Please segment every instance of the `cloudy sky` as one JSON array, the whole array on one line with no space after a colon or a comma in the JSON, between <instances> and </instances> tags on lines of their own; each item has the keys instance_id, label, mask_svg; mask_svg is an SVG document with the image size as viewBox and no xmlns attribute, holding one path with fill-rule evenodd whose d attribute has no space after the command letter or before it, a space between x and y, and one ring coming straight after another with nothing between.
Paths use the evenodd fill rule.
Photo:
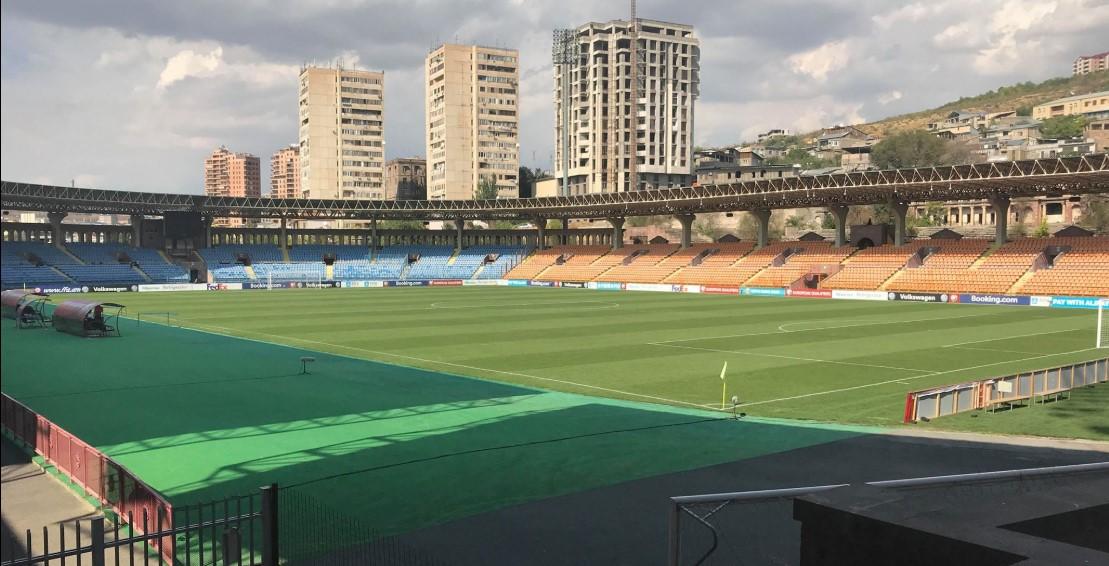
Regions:
<instances>
[{"instance_id":1,"label":"cloudy sky","mask_svg":"<svg viewBox=\"0 0 1109 566\"><path fill-rule=\"evenodd\" d=\"M584 0L265 0L161 2L114 0L18 1L0 3L2 179L152 191L201 192L204 155L220 144L263 157L263 188L268 187L268 157L275 150L296 140L296 77L302 63L335 61L386 72L386 157L423 155L423 59L428 50L443 41L515 47L521 52L521 158L524 165L549 168L553 143L552 77L549 53L551 29L626 17L627 2ZM775 126L804 130L840 122L857 122L930 107L1007 84L1066 75L1075 56L1109 49L1109 3L1104 0L923 0L912 4L890 0L640 0L640 17L693 24L702 43L701 97L696 110L696 142L701 145L733 143Z\"/></svg>"}]
</instances>

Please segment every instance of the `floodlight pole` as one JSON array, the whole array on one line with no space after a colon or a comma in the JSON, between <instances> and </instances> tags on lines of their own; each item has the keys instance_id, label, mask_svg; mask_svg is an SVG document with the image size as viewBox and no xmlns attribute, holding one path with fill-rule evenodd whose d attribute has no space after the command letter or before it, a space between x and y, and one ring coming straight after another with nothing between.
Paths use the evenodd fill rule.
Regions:
<instances>
[{"instance_id":1,"label":"floodlight pole","mask_svg":"<svg viewBox=\"0 0 1109 566\"><path fill-rule=\"evenodd\" d=\"M570 108L570 73L580 54L580 48L577 42L575 29L556 29L553 33L552 60L553 64L559 66L560 73L561 107L560 150L561 186L559 196L569 196L569 136L571 115Z\"/></svg>"}]
</instances>

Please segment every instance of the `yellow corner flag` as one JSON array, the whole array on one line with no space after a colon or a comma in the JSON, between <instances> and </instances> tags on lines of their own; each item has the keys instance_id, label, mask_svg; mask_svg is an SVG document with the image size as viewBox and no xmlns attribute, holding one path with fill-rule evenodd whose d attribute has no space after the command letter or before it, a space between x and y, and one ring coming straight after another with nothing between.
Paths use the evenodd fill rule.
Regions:
<instances>
[{"instance_id":1,"label":"yellow corner flag","mask_svg":"<svg viewBox=\"0 0 1109 566\"><path fill-rule=\"evenodd\" d=\"M722 369L720 374L720 378L722 382L722 395L721 408L722 410L726 408L726 380L727 362L725 361Z\"/></svg>"}]
</instances>

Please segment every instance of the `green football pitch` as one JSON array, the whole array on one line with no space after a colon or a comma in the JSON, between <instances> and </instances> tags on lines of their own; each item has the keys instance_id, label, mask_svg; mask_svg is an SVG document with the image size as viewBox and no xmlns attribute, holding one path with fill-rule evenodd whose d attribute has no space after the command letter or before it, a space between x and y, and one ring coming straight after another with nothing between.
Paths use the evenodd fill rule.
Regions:
<instances>
[{"instance_id":1,"label":"green football pitch","mask_svg":"<svg viewBox=\"0 0 1109 566\"><path fill-rule=\"evenodd\" d=\"M745 411L751 415L890 426L901 422L906 391L1095 358L1096 313L1089 311L984 306L816 300L500 287L488 288L253 291L249 293L116 294L112 300L124 300L131 315L171 310L185 327L344 355L548 389L683 407L719 409L722 390L720 371L727 361L727 397L738 396Z\"/></svg>"},{"instance_id":2,"label":"green football pitch","mask_svg":"<svg viewBox=\"0 0 1109 566\"><path fill-rule=\"evenodd\" d=\"M401 532L504 506L645 477L771 454L874 432L899 424L907 390L1096 358L1094 312L1006 307L810 300L528 288L476 287L124 294L107 296L144 321L124 320L121 339L80 339L48 330L19 331L8 320L2 327L3 390L124 464L175 502L191 502L247 492L267 482L307 490L329 507L355 509L384 532ZM924 426L1109 440L1098 418L1105 396L1096 388L1050 407L1033 407L976 419L938 419ZM719 410L724 383L750 417L737 421ZM308 375L300 375L301 356L316 356ZM178 326L165 324L167 311Z\"/></svg>"}]
</instances>

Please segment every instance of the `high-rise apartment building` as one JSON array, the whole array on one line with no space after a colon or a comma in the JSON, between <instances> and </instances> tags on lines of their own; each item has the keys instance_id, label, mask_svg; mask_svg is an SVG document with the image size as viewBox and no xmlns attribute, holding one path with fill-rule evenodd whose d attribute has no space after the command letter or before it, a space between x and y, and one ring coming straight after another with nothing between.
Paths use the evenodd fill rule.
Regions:
<instances>
[{"instance_id":1,"label":"high-rise apartment building","mask_svg":"<svg viewBox=\"0 0 1109 566\"><path fill-rule=\"evenodd\" d=\"M301 173L299 147L295 144L279 150L271 156L271 189L270 194L271 198L301 198L302 194L301 187Z\"/></svg>"},{"instance_id":2,"label":"high-rise apartment building","mask_svg":"<svg viewBox=\"0 0 1109 566\"><path fill-rule=\"evenodd\" d=\"M299 86L299 137L302 194L309 198L333 199L338 198L384 199L383 73L341 68L304 67L301 72Z\"/></svg>"},{"instance_id":3,"label":"high-rise apartment building","mask_svg":"<svg viewBox=\"0 0 1109 566\"><path fill-rule=\"evenodd\" d=\"M555 179L562 179L561 131L569 127L569 194L597 193L688 186L693 180L694 105L699 93L699 43L692 26L640 19L638 34L638 66L633 69L629 21L592 22L576 28L580 56L575 64L554 65L555 135ZM569 73L569 124L563 124L561 73ZM638 100L632 103L632 76L638 77ZM634 158L637 180L630 179Z\"/></svg>"},{"instance_id":4,"label":"high-rise apartment building","mask_svg":"<svg viewBox=\"0 0 1109 566\"><path fill-rule=\"evenodd\" d=\"M204 192L209 196L236 197L257 197L261 195L260 169L260 158L248 153L234 153L222 145L206 158L205 163ZM244 222L240 219L218 218L212 224L220 226L240 226Z\"/></svg>"},{"instance_id":5,"label":"high-rise apartment building","mask_svg":"<svg viewBox=\"0 0 1109 566\"><path fill-rule=\"evenodd\" d=\"M519 147L518 142L518 54L516 50L476 46L444 44L427 55L425 67L426 111L427 199L471 199L476 197L482 178L496 184L497 197L515 197L518 192Z\"/></svg>"},{"instance_id":6,"label":"high-rise apartment building","mask_svg":"<svg viewBox=\"0 0 1109 566\"><path fill-rule=\"evenodd\" d=\"M1081 56L1077 58L1073 64L1072 69L1074 75L1082 75L1109 70L1109 51L1091 55Z\"/></svg>"}]
</instances>

